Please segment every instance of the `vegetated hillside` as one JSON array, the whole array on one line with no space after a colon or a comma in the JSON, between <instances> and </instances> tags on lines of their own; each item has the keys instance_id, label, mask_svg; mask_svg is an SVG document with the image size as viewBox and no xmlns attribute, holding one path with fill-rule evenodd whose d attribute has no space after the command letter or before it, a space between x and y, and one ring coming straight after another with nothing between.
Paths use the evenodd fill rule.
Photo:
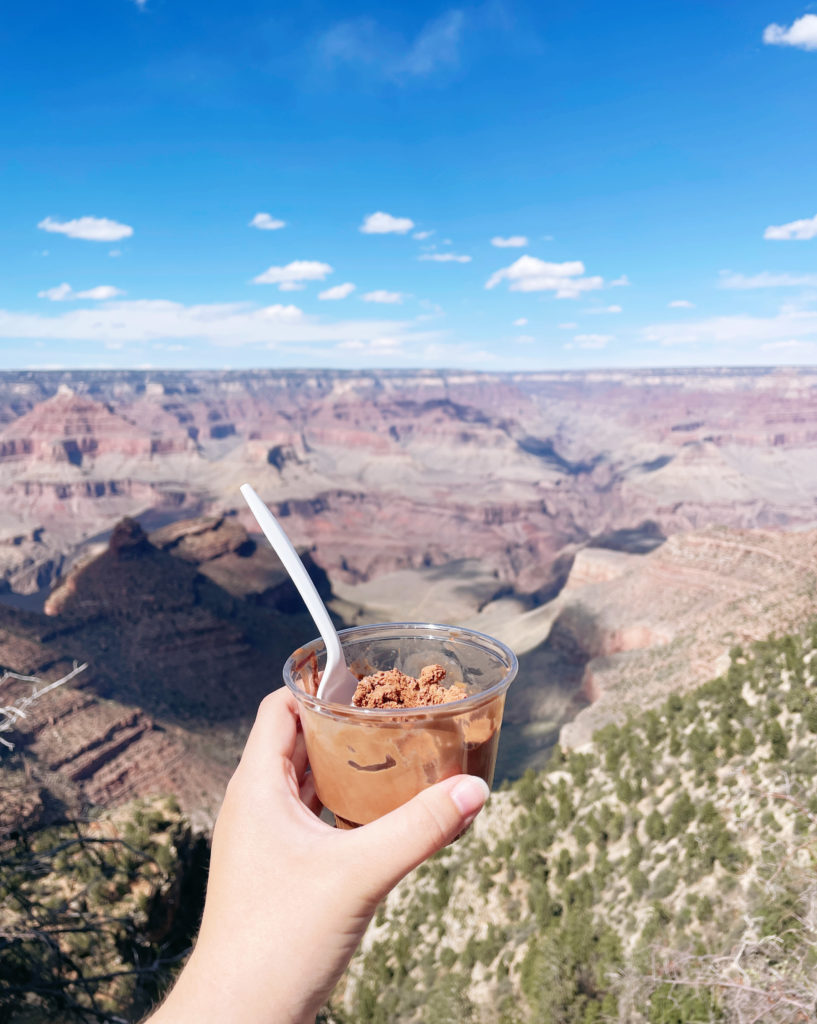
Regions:
<instances>
[{"instance_id":1,"label":"vegetated hillside","mask_svg":"<svg viewBox=\"0 0 817 1024\"><path fill-rule=\"evenodd\" d=\"M203 903L207 852L206 839L194 835L173 798L140 800L92 818L58 817L49 824L39 824L25 813L26 805L38 805L40 794L33 792L24 772L4 765L0 782L0 1019L11 1024L30 1024L41 1021L118 1023L141 1020L154 1001L161 995L191 944Z\"/></svg>"},{"instance_id":2,"label":"vegetated hillside","mask_svg":"<svg viewBox=\"0 0 817 1024\"><path fill-rule=\"evenodd\" d=\"M700 1022L790 1022L814 1020L817 997L817 791L817 623L802 635L760 643L748 657L736 647L727 673L690 694L670 696L660 708L602 729L581 751L557 751L547 771L529 774L496 795L469 834L416 872L390 896L334 1000L334 1020L375 1024L472 1022L594 1024L601 1021L688 1024Z\"/></svg>"}]
</instances>

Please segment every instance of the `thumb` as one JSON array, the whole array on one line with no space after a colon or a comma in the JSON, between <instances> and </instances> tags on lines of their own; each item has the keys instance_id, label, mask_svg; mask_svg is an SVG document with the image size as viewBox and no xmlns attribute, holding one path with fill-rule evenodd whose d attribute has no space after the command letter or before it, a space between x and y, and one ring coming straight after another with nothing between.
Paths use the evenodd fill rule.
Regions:
<instances>
[{"instance_id":1,"label":"thumb","mask_svg":"<svg viewBox=\"0 0 817 1024\"><path fill-rule=\"evenodd\" d=\"M484 780L476 776L458 775L442 781L422 791L402 806L349 834L361 844L358 853L367 865L367 887L371 898L378 902L403 877L416 866L450 842L472 822L487 800L490 790Z\"/></svg>"}]
</instances>

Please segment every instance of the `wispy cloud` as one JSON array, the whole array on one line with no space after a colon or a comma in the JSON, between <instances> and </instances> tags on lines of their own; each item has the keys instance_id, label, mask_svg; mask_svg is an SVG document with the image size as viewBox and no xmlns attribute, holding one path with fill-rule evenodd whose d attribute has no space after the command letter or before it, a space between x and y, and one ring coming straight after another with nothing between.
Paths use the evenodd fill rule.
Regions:
<instances>
[{"instance_id":1,"label":"wispy cloud","mask_svg":"<svg viewBox=\"0 0 817 1024\"><path fill-rule=\"evenodd\" d=\"M464 11L457 9L452 9L426 23L416 37L402 59L396 66L397 73L415 76L426 76L444 66L453 66L458 63L460 54L459 49L465 22Z\"/></svg>"},{"instance_id":2,"label":"wispy cloud","mask_svg":"<svg viewBox=\"0 0 817 1024\"><path fill-rule=\"evenodd\" d=\"M366 342L360 339L355 339L342 342L338 345L339 349L363 354L364 353L372 355L396 354L403 349L403 338L388 336L378 336Z\"/></svg>"},{"instance_id":3,"label":"wispy cloud","mask_svg":"<svg viewBox=\"0 0 817 1024\"><path fill-rule=\"evenodd\" d=\"M421 254L417 259L421 261L447 262L468 263L472 261L471 255L465 255L448 252L443 253L427 253Z\"/></svg>"},{"instance_id":4,"label":"wispy cloud","mask_svg":"<svg viewBox=\"0 0 817 1024\"><path fill-rule=\"evenodd\" d=\"M329 288L319 293L318 300L328 301L341 300L346 298L354 291L356 286L350 282L346 282Z\"/></svg>"},{"instance_id":5,"label":"wispy cloud","mask_svg":"<svg viewBox=\"0 0 817 1024\"><path fill-rule=\"evenodd\" d=\"M62 222L55 220L49 216L40 221L37 226L39 229L52 233L60 233L72 238L85 240L109 242L116 241L132 236L134 232L132 227L111 219L86 216Z\"/></svg>"},{"instance_id":6,"label":"wispy cloud","mask_svg":"<svg viewBox=\"0 0 817 1024\"><path fill-rule=\"evenodd\" d=\"M622 306L614 304L603 307L595 307L584 310L583 312L587 314L599 315L604 314L617 314L623 311Z\"/></svg>"},{"instance_id":7,"label":"wispy cloud","mask_svg":"<svg viewBox=\"0 0 817 1024\"><path fill-rule=\"evenodd\" d=\"M74 296L70 285L65 282L57 286L37 292L39 298L44 298L55 302L67 300Z\"/></svg>"},{"instance_id":8,"label":"wispy cloud","mask_svg":"<svg viewBox=\"0 0 817 1024\"><path fill-rule=\"evenodd\" d=\"M506 237L495 236L491 240L491 244L496 247L501 248L510 248L523 247L528 244L528 240L527 236L517 235Z\"/></svg>"},{"instance_id":9,"label":"wispy cloud","mask_svg":"<svg viewBox=\"0 0 817 1024\"><path fill-rule=\"evenodd\" d=\"M77 299L87 299L97 301L109 300L125 294L124 291L110 285L101 285L75 293Z\"/></svg>"},{"instance_id":10,"label":"wispy cloud","mask_svg":"<svg viewBox=\"0 0 817 1024\"><path fill-rule=\"evenodd\" d=\"M817 343L790 339L790 340L765 343L760 346L761 351L768 351L790 356L803 355L812 355L817 352Z\"/></svg>"},{"instance_id":11,"label":"wispy cloud","mask_svg":"<svg viewBox=\"0 0 817 1024\"><path fill-rule=\"evenodd\" d=\"M284 266L272 266L254 278L252 284L277 284L280 291L302 290L306 281L323 281L328 274L333 273L333 268L328 264L316 261L294 261Z\"/></svg>"},{"instance_id":12,"label":"wispy cloud","mask_svg":"<svg viewBox=\"0 0 817 1024\"><path fill-rule=\"evenodd\" d=\"M408 217L396 217L383 211L379 211L366 216L358 231L367 234L385 234L390 233L405 234L414 227L414 222Z\"/></svg>"},{"instance_id":13,"label":"wispy cloud","mask_svg":"<svg viewBox=\"0 0 817 1024\"><path fill-rule=\"evenodd\" d=\"M434 234L434 229L430 230L426 230L418 231L413 233L412 237L417 240L424 240L430 237Z\"/></svg>"},{"instance_id":14,"label":"wispy cloud","mask_svg":"<svg viewBox=\"0 0 817 1024\"><path fill-rule=\"evenodd\" d=\"M773 23L766 27L763 34L763 40L767 45L790 46L809 51L817 50L817 15L811 14L805 14L794 22L788 27Z\"/></svg>"},{"instance_id":15,"label":"wispy cloud","mask_svg":"<svg viewBox=\"0 0 817 1024\"><path fill-rule=\"evenodd\" d=\"M817 237L817 215L811 218L797 220L781 225L767 227L764 232L764 238L768 240L809 240Z\"/></svg>"},{"instance_id":16,"label":"wispy cloud","mask_svg":"<svg viewBox=\"0 0 817 1024\"><path fill-rule=\"evenodd\" d=\"M690 309L694 307L694 303L688 300L682 299L678 299L676 300L671 300L668 304L668 308Z\"/></svg>"},{"instance_id":17,"label":"wispy cloud","mask_svg":"<svg viewBox=\"0 0 817 1024\"><path fill-rule=\"evenodd\" d=\"M485 287L491 289L504 280L509 281L509 290L526 292L543 291L554 291L556 298L577 298L584 292L601 288L604 284L603 278L599 276L585 277L585 265L580 261L568 261L560 263L547 262L527 255L521 257L508 267L496 271L486 282Z\"/></svg>"},{"instance_id":18,"label":"wispy cloud","mask_svg":"<svg viewBox=\"0 0 817 1024\"><path fill-rule=\"evenodd\" d=\"M528 318L522 317L513 320L513 325L520 327L525 326L529 323Z\"/></svg>"},{"instance_id":19,"label":"wispy cloud","mask_svg":"<svg viewBox=\"0 0 817 1024\"><path fill-rule=\"evenodd\" d=\"M405 338L410 343L439 337L439 332L419 331L414 321L379 318L369 319L362 318L328 321L320 317L307 316L298 306L279 304L257 307L247 303L187 305L166 299L113 301L91 308L79 308L51 315L0 310L0 337L17 341L40 340L83 341L118 347L146 343L210 342L213 346L238 348L245 346L272 348L280 344L308 344L360 341L367 343L379 337Z\"/></svg>"},{"instance_id":20,"label":"wispy cloud","mask_svg":"<svg viewBox=\"0 0 817 1024\"><path fill-rule=\"evenodd\" d=\"M255 214L251 221L249 222L249 226L262 230L278 230L286 227L286 222L282 220L274 218L267 212L260 212Z\"/></svg>"},{"instance_id":21,"label":"wispy cloud","mask_svg":"<svg viewBox=\"0 0 817 1024\"><path fill-rule=\"evenodd\" d=\"M318 42L318 51L325 65L336 67L343 65L362 68L382 77L396 81L427 77L441 70L456 67L460 59L460 49L467 18L463 10L451 9L438 17L427 21L413 38L407 39L382 27L373 18L363 17L338 23L321 36Z\"/></svg>"},{"instance_id":22,"label":"wispy cloud","mask_svg":"<svg viewBox=\"0 0 817 1024\"><path fill-rule=\"evenodd\" d=\"M38 292L38 297L47 299L54 302L84 299L98 301L109 300L125 294L125 292L111 285L100 285L83 291L75 292L68 283L64 282L57 286Z\"/></svg>"},{"instance_id":23,"label":"wispy cloud","mask_svg":"<svg viewBox=\"0 0 817 1024\"><path fill-rule=\"evenodd\" d=\"M631 285L631 283L627 275L625 274L615 279L610 282L610 287L627 287Z\"/></svg>"},{"instance_id":24,"label":"wispy cloud","mask_svg":"<svg viewBox=\"0 0 817 1024\"><path fill-rule=\"evenodd\" d=\"M397 304L402 303L404 296L402 292L394 292L380 289L365 293L362 297L364 301L372 303L391 304Z\"/></svg>"},{"instance_id":25,"label":"wispy cloud","mask_svg":"<svg viewBox=\"0 0 817 1024\"><path fill-rule=\"evenodd\" d=\"M610 341L614 340L615 336L607 334L596 334L589 333L575 335L573 341L573 345L567 344L565 348L576 347L586 349L601 349L607 346Z\"/></svg>"},{"instance_id":26,"label":"wispy cloud","mask_svg":"<svg viewBox=\"0 0 817 1024\"><path fill-rule=\"evenodd\" d=\"M808 339L817 336L817 311L785 309L775 315L766 317L746 315L712 317L693 322L653 324L643 329L644 341L665 346L699 345L710 346L726 344L740 346L744 351L752 344Z\"/></svg>"},{"instance_id":27,"label":"wispy cloud","mask_svg":"<svg viewBox=\"0 0 817 1024\"><path fill-rule=\"evenodd\" d=\"M765 271L752 275L745 275L741 273L722 271L718 281L718 288L733 290L751 290L769 288L808 287L817 287L817 273L778 273Z\"/></svg>"}]
</instances>

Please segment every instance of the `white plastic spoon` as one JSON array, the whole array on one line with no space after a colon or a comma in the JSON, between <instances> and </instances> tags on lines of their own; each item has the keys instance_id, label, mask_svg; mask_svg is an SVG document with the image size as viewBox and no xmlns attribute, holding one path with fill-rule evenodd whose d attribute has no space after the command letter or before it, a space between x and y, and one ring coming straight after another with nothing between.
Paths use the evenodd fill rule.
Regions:
<instances>
[{"instance_id":1,"label":"white plastic spoon","mask_svg":"<svg viewBox=\"0 0 817 1024\"><path fill-rule=\"evenodd\" d=\"M317 693L318 699L339 703L350 704L358 683L357 679L347 667L340 640L325 606L294 547L278 521L249 484L243 484L240 490L261 529L292 579L313 619L324 642L327 654L326 662Z\"/></svg>"}]
</instances>

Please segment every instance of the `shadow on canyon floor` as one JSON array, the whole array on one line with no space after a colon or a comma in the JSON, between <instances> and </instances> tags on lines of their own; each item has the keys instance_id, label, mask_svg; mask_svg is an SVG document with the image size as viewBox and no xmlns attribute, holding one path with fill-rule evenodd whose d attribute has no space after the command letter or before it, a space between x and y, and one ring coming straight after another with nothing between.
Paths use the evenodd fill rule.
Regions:
<instances>
[{"instance_id":1,"label":"shadow on canyon floor","mask_svg":"<svg viewBox=\"0 0 817 1024\"><path fill-rule=\"evenodd\" d=\"M544 644L519 657L519 674L509 690L500 740L496 771L496 782L518 778L529 768L539 769L546 763L558 739L560 728L589 703L582 690L584 671L591 656L577 644L573 634L561 628L557 617Z\"/></svg>"}]
</instances>

